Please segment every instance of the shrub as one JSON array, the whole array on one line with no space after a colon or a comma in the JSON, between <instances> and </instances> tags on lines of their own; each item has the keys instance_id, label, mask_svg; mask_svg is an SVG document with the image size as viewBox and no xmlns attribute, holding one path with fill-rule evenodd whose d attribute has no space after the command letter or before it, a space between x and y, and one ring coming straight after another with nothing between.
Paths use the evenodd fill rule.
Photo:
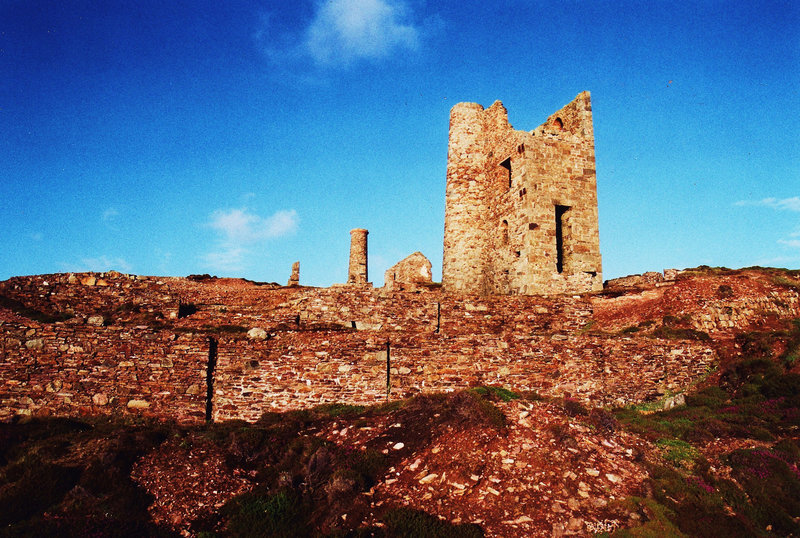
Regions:
<instances>
[{"instance_id":1,"label":"shrub","mask_svg":"<svg viewBox=\"0 0 800 538\"><path fill-rule=\"evenodd\" d=\"M600 408L593 408L589 413L589 422L597 428L600 432L612 433L618 428L619 424L617 420L612 413Z\"/></svg>"},{"instance_id":2,"label":"shrub","mask_svg":"<svg viewBox=\"0 0 800 538\"><path fill-rule=\"evenodd\" d=\"M712 387L707 387L695 393L686 396L686 402L688 406L698 407L705 406L703 407L716 408L722 406L729 398L728 393L718 386L710 386Z\"/></svg>"},{"instance_id":3,"label":"shrub","mask_svg":"<svg viewBox=\"0 0 800 538\"><path fill-rule=\"evenodd\" d=\"M753 515L762 526L773 525L773 531L783 535L800 535L800 525L793 518L800 514L800 474L796 466L784 452L764 449L741 449L733 452L727 458L734 475L750 498L754 511Z\"/></svg>"},{"instance_id":4,"label":"shrub","mask_svg":"<svg viewBox=\"0 0 800 538\"><path fill-rule=\"evenodd\" d=\"M761 393L768 398L792 397L800 394L800 374L789 373L787 374L772 376L764 381L763 385L760 388Z\"/></svg>"},{"instance_id":5,"label":"shrub","mask_svg":"<svg viewBox=\"0 0 800 538\"><path fill-rule=\"evenodd\" d=\"M716 295L720 298L731 298L734 294L733 289L728 285L720 285L717 290Z\"/></svg>"},{"instance_id":6,"label":"shrub","mask_svg":"<svg viewBox=\"0 0 800 538\"><path fill-rule=\"evenodd\" d=\"M77 482L81 473L80 469L73 467L66 467L47 463L43 463L36 458L28 458L7 474L17 478L0 490L0 527L22 521L38 513L42 512L62 500L64 496Z\"/></svg>"},{"instance_id":7,"label":"shrub","mask_svg":"<svg viewBox=\"0 0 800 538\"><path fill-rule=\"evenodd\" d=\"M563 402L563 407L566 414L573 417L578 416L585 416L589 414L588 410L581 402L576 399L572 398L565 398Z\"/></svg>"}]
</instances>

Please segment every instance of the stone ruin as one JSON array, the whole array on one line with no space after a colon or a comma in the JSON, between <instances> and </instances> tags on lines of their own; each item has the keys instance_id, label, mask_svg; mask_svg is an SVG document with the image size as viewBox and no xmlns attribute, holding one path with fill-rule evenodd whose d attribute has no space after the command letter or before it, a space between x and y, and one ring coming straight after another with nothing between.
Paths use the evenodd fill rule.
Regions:
<instances>
[{"instance_id":1,"label":"stone ruin","mask_svg":"<svg viewBox=\"0 0 800 538\"><path fill-rule=\"evenodd\" d=\"M295 261L292 266L292 270L290 278L287 284L288 287L294 287L299 286L299 261Z\"/></svg>"},{"instance_id":2,"label":"stone ruin","mask_svg":"<svg viewBox=\"0 0 800 538\"><path fill-rule=\"evenodd\" d=\"M485 295L582 293L602 290L601 258L599 240L594 145L590 93L582 92L570 103L549 117L546 122L530 132L514 130L508 122L507 111L499 100L487 109L476 103L459 103L451 109L447 174L442 285L445 291Z\"/></svg>"},{"instance_id":3,"label":"stone ruin","mask_svg":"<svg viewBox=\"0 0 800 538\"><path fill-rule=\"evenodd\" d=\"M384 278L384 289L391 291L415 291L432 285L432 263L420 252L415 252L388 269L385 273Z\"/></svg>"},{"instance_id":4,"label":"stone ruin","mask_svg":"<svg viewBox=\"0 0 800 538\"><path fill-rule=\"evenodd\" d=\"M599 234L594 142L590 93L584 91L531 132L515 130L509 123L505 107L499 100L487 109L476 103L459 103L451 109L446 189L442 276L442 289L447 292L483 295L542 295L577 294L602 291L603 287ZM385 272L385 290L418 291L431 283L431 263L417 251ZM351 240L347 284L351 286L369 286L367 244L368 229L357 228L350 231ZM288 286L299 286L299 268L294 267Z\"/></svg>"},{"instance_id":5,"label":"stone ruin","mask_svg":"<svg viewBox=\"0 0 800 538\"><path fill-rule=\"evenodd\" d=\"M367 243L368 230L358 228L350 231L351 237L350 255L349 257L348 284L363 285L369 284L368 280Z\"/></svg>"}]
</instances>

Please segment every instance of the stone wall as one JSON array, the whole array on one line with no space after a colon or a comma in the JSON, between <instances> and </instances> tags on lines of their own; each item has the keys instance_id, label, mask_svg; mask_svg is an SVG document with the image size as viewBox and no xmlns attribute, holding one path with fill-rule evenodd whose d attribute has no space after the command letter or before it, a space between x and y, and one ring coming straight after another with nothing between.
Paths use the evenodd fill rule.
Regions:
<instances>
[{"instance_id":1,"label":"stone wall","mask_svg":"<svg viewBox=\"0 0 800 538\"><path fill-rule=\"evenodd\" d=\"M599 242L594 145L590 95L584 91L532 132L516 131L509 125L506 110L498 100L488 110L475 103L459 103L451 109L446 195L443 272L443 286L446 291L485 294L550 294L598 291L602 289L601 261Z\"/></svg>"},{"instance_id":2,"label":"stone wall","mask_svg":"<svg viewBox=\"0 0 800 538\"><path fill-rule=\"evenodd\" d=\"M195 334L178 334L167 331L154 331L147 327L100 327L60 324L34 324L29 321L4 319L0 325L0 421L17 414L58 415L102 414L134 412L155 416L170 417L180 421L202 421L205 416L206 388L206 368L208 356L208 337Z\"/></svg>"},{"instance_id":3,"label":"stone wall","mask_svg":"<svg viewBox=\"0 0 800 538\"><path fill-rule=\"evenodd\" d=\"M454 296L432 288L414 292L394 292L366 287L283 288L227 279L199 280L150 278L106 273L102 275L51 275L13 279L0 284L0 393L0 419L7 420L16 415L145 414L185 421L204 421L207 410L214 419L256 420L263 412L297 409L330 402L373 404L387 399L387 358L391 400L426 391L449 391L490 383L555 396L569 395L598 404L620 404L648 399L684 387L702 377L716 359L711 347L692 342L584 334L594 318L590 298L511 296L494 297ZM35 321L32 312L52 316L69 304L74 316L67 320Z\"/></svg>"},{"instance_id":4,"label":"stone wall","mask_svg":"<svg viewBox=\"0 0 800 538\"><path fill-rule=\"evenodd\" d=\"M775 281L781 281L782 275L771 274L769 270L727 270L717 275L690 270L678 272L670 269L661 279L659 273L649 273L611 280L604 296L596 296L593 300L594 319L598 328L607 331L618 331L648 323L650 328L666 323L703 331L715 338L727 338L743 331L775 330L777 320L800 318L800 285L776 285Z\"/></svg>"}]
</instances>

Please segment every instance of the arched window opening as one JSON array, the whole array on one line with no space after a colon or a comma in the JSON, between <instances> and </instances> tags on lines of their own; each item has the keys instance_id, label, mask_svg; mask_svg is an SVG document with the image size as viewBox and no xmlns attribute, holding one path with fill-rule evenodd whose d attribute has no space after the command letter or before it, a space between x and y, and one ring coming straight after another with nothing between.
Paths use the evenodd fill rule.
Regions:
<instances>
[{"instance_id":1,"label":"arched window opening","mask_svg":"<svg viewBox=\"0 0 800 538\"><path fill-rule=\"evenodd\" d=\"M501 241L502 245L507 245L509 241L508 222L507 220L503 220L500 227L501 231Z\"/></svg>"}]
</instances>

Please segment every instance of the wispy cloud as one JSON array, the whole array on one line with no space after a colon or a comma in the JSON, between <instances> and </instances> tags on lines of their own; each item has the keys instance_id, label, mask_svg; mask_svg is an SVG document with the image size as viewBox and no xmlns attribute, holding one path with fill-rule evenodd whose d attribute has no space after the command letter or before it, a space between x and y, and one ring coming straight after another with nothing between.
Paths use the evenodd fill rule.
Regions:
<instances>
[{"instance_id":1,"label":"wispy cloud","mask_svg":"<svg viewBox=\"0 0 800 538\"><path fill-rule=\"evenodd\" d=\"M105 255L101 255L97 257L92 257L82 258L79 263L62 263L61 265L65 271L72 272L103 272L113 270L119 271L125 273L130 273L132 268L130 264L124 259L120 257L116 257Z\"/></svg>"},{"instance_id":2,"label":"wispy cloud","mask_svg":"<svg viewBox=\"0 0 800 538\"><path fill-rule=\"evenodd\" d=\"M322 0L317 2L313 17L300 33L281 32L274 17L266 15L262 18L262 26L255 36L267 57L276 62L293 62L310 60L318 67L344 67L360 60L378 60L387 58L393 54L418 50L425 28L415 23L413 13L406 0Z\"/></svg>"},{"instance_id":3,"label":"wispy cloud","mask_svg":"<svg viewBox=\"0 0 800 538\"><path fill-rule=\"evenodd\" d=\"M737 206L757 206L768 207L780 210L796 211L800 213L800 197L796 196L795 197L780 199L770 197L759 200L747 200L739 201L734 204Z\"/></svg>"},{"instance_id":4,"label":"wispy cloud","mask_svg":"<svg viewBox=\"0 0 800 538\"><path fill-rule=\"evenodd\" d=\"M203 256L203 260L206 266L214 270L228 272L241 271L245 268L247 260L251 253L250 247L273 239L291 234L296 231L299 220L296 210L285 210L279 211L268 217L264 218L244 208L234 209L216 210L210 217L206 226L215 231L214 248Z\"/></svg>"},{"instance_id":5,"label":"wispy cloud","mask_svg":"<svg viewBox=\"0 0 800 538\"><path fill-rule=\"evenodd\" d=\"M120 215L119 210L114 207L109 207L102 212L101 216L101 220L107 223L112 221Z\"/></svg>"},{"instance_id":6,"label":"wispy cloud","mask_svg":"<svg viewBox=\"0 0 800 538\"><path fill-rule=\"evenodd\" d=\"M792 248L796 248L800 249L800 239L793 239L787 240L781 239L777 241L779 242L778 243Z\"/></svg>"}]
</instances>

